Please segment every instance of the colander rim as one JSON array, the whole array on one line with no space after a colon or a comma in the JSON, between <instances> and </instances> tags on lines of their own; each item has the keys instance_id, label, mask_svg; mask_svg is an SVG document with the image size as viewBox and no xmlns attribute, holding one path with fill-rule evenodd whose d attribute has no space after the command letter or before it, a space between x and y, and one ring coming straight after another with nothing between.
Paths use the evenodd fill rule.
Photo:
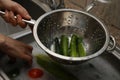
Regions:
<instances>
[{"instance_id":1,"label":"colander rim","mask_svg":"<svg viewBox=\"0 0 120 80\"><path fill-rule=\"evenodd\" d=\"M101 21L96 17L92 15L91 14L84 11L77 10L73 9L56 9L58 10L54 10L46 13L39 17L35 23L33 30L33 34L36 41L41 48L46 52L47 52L47 54L51 55L60 59L68 60L75 61L82 61L90 59L98 56L104 52L108 46L109 42L109 34L106 27L105 26L102 22L103 21ZM42 44L42 43L39 39L37 32L38 26L41 20L45 18L47 16L57 12L61 12L62 11L69 11L85 14L87 16L88 16L92 18L98 22L99 22L99 23L103 28L105 32L106 39L104 44L102 48L93 54L83 57L74 57L64 56L56 53L52 51Z\"/></svg>"}]
</instances>

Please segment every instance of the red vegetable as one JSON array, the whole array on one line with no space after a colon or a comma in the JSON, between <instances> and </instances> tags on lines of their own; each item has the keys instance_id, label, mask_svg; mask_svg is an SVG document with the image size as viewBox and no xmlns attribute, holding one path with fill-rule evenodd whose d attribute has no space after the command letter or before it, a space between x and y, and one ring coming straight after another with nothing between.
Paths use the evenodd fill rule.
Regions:
<instances>
[{"instance_id":1,"label":"red vegetable","mask_svg":"<svg viewBox=\"0 0 120 80\"><path fill-rule=\"evenodd\" d=\"M43 75L43 71L41 69L37 68L32 68L34 69L30 69L28 72L29 77L32 78L41 78Z\"/></svg>"}]
</instances>

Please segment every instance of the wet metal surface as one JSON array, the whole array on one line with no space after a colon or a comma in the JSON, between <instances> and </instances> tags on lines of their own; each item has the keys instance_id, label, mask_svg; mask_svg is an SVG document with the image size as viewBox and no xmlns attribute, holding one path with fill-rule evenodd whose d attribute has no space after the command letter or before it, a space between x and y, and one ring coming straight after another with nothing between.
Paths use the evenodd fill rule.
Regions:
<instances>
[{"instance_id":1,"label":"wet metal surface","mask_svg":"<svg viewBox=\"0 0 120 80\"><path fill-rule=\"evenodd\" d=\"M78 80L120 80L120 60L110 53L106 52L103 53L103 54L98 57L97 57L86 62L75 66L68 66L64 65L66 68L67 69L77 77L80 79ZM40 51L40 47L37 46L32 35L32 34L28 35L27 35L24 37L19 38L18 40L22 41L33 46L34 47L33 54L37 52L38 54L38 52L41 53L39 52L43 53ZM59 80L56 78L54 78L54 75L50 80L53 78L53 80ZM49 75L50 74L46 75L49 76Z\"/></svg>"}]
</instances>

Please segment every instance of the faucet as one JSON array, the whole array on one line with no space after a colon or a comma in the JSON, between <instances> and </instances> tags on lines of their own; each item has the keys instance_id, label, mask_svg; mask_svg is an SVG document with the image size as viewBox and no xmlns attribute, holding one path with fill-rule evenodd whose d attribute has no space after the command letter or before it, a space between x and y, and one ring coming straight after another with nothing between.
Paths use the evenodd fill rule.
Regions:
<instances>
[{"instance_id":1,"label":"faucet","mask_svg":"<svg viewBox=\"0 0 120 80\"><path fill-rule=\"evenodd\" d=\"M52 10L58 9L65 8L64 1L65 0L48 0L46 1L49 6Z\"/></svg>"}]
</instances>

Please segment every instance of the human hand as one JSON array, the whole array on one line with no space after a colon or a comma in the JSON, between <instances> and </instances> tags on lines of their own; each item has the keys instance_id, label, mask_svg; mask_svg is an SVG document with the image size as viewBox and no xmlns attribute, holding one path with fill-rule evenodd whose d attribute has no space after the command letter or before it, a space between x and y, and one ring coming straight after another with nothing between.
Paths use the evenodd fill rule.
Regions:
<instances>
[{"instance_id":1,"label":"human hand","mask_svg":"<svg viewBox=\"0 0 120 80\"><path fill-rule=\"evenodd\" d=\"M15 26L18 25L19 25L23 28L27 27L26 26L26 23L22 21L22 17L24 19L29 19L27 20L31 19L31 17L25 8L23 7L19 4L11 0L0 0L0 9L6 10L5 11L5 15L2 15L2 16L6 22L10 23ZM18 17L15 19L14 16Z\"/></svg>"},{"instance_id":2,"label":"human hand","mask_svg":"<svg viewBox=\"0 0 120 80\"><path fill-rule=\"evenodd\" d=\"M24 43L17 40L15 40L9 37L3 36L5 35L0 34L0 51L4 53L13 58L17 58L24 59L22 60L28 61L29 64L33 63L32 62L32 54L31 56L33 48L30 46Z\"/></svg>"}]
</instances>

